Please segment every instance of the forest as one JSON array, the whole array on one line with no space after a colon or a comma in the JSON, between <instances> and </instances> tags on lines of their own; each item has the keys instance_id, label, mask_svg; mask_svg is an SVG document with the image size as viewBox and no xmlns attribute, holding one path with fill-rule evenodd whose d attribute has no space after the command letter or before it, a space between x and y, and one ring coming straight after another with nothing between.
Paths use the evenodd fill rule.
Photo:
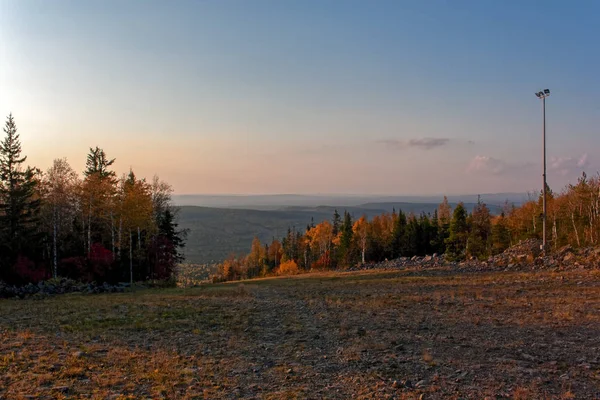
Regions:
<instances>
[{"instance_id":1,"label":"forest","mask_svg":"<svg viewBox=\"0 0 600 400\"><path fill-rule=\"evenodd\" d=\"M115 160L109 158L100 147L90 148L82 178L64 158L55 159L52 166L46 171L26 165L27 157L23 154L14 116L8 115L4 128L4 137L0 144L0 280L16 284L33 283L51 278L66 277L86 282L131 282L142 280L170 280L176 266L182 259L181 253L185 240L185 232L177 229L177 209L173 207L171 200L172 187L155 176L150 182L136 176L133 170L119 178L111 168Z\"/></svg>"},{"instance_id":2,"label":"forest","mask_svg":"<svg viewBox=\"0 0 600 400\"><path fill-rule=\"evenodd\" d=\"M302 231L289 229L282 239L274 238L270 243L262 244L258 238L253 239L249 254L240 256L231 255L220 265L215 280L234 280L275 275L295 274L313 270L330 270L341 269L361 263L377 262L393 258L444 254L447 261L460 261L472 258L483 260L500 253L523 239L542 238L542 220L543 200L541 193L518 207L513 204L505 203L500 214L493 215L486 204L479 200L470 212L461 202L453 210L446 197L432 214L406 214L401 210L381 214L369 220L364 215L354 220L347 211L340 215L336 210L331 220L325 220L317 224L311 223ZM548 251L555 251L567 244L575 248L595 246L600 236L600 175L589 179L584 172L575 184L570 184L559 193L555 193L547 186L547 223Z\"/></svg>"}]
</instances>

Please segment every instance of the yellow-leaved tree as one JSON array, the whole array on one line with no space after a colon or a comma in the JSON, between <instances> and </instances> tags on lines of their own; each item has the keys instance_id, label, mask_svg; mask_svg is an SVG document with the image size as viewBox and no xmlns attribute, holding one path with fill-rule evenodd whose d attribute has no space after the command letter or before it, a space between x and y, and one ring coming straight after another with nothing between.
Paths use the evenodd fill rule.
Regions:
<instances>
[{"instance_id":1,"label":"yellow-leaved tree","mask_svg":"<svg viewBox=\"0 0 600 400\"><path fill-rule=\"evenodd\" d=\"M132 170L130 173L122 178L119 196L120 198L120 205L119 209L120 213L119 236L119 250L124 246L123 233L127 234L128 238L129 258L130 282L133 283L133 278L134 274L133 265L134 254L133 249L133 238L137 232L137 245L138 251L136 255L139 257L142 249L142 232L146 236L151 235L156 228L153 216L153 206L151 186L144 179L138 180ZM140 270L139 274L144 274Z\"/></svg>"}]
</instances>

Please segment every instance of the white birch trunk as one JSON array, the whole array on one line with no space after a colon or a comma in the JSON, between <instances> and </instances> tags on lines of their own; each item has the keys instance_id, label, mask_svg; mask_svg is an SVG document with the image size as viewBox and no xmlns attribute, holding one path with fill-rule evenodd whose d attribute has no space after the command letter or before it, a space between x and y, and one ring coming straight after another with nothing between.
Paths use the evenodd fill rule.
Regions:
<instances>
[{"instance_id":1,"label":"white birch trunk","mask_svg":"<svg viewBox=\"0 0 600 400\"><path fill-rule=\"evenodd\" d=\"M111 236L112 256L114 261L116 257L115 248L115 236L114 221L114 217L112 209L111 212Z\"/></svg>"},{"instance_id":2,"label":"white birch trunk","mask_svg":"<svg viewBox=\"0 0 600 400\"><path fill-rule=\"evenodd\" d=\"M132 252L132 234L130 229L129 231L129 251L130 271L130 282L132 288L133 286L133 271Z\"/></svg>"},{"instance_id":3,"label":"white birch trunk","mask_svg":"<svg viewBox=\"0 0 600 400\"><path fill-rule=\"evenodd\" d=\"M580 247L580 241L578 231L575 222L574 218L574 214L572 211L571 215L571 219L573 228L576 236L577 246Z\"/></svg>"},{"instance_id":4,"label":"white birch trunk","mask_svg":"<svg viewBox=\"0 0 600 400\"><path fill-rule=\"evenodd\" d=\"M57 279L57 226L58 222L57 220L57 216L56 203L53 207L53 277Z\"/></svg>"},{"instance_id":5,"label":"white birch trunk","mask_svg":"<svg viewBox=\"0 0 600 400\"><path fill-rule=\"evenodd\" d=\"M121 259L122 238L122 217L120 217L119 222L118 241L119 242L118 253L119 259Z\"/></svg>"}]
</instances>

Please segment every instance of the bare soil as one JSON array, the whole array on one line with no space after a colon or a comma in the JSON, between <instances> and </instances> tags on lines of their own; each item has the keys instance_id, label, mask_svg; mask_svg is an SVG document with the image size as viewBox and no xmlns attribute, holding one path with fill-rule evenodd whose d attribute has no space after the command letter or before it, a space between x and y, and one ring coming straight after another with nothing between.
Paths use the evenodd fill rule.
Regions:
<instances>
[{"instance_id":1,"label":"bare soil","mask_svg":"<svg viewBox=\"0 0 600 400\"><path fill-rule=\"evenodd\" d=\"M600 398L600 272L596 270L470 273L439 269L423 271L375 271L347 273L328 273L204 286L192 289L149 290L132 293L97 295L71 294L39 300L0 300L0 398L133 398L213 399L256 398L274 399L287 398L388 398L392 399L485 398Z\"/></svg>"}]
</instances>

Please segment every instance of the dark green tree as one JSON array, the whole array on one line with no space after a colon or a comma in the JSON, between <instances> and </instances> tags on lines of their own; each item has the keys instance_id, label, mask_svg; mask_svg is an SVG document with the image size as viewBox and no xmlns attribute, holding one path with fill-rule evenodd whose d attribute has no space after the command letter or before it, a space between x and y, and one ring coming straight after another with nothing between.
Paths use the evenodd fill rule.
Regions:
<instances>
[{"instance_id":1,"label":"dark green tree","mask_svg":"<svg viewBox=\"0 0 600 400\"><path fill-rule=\"evenodd\" d=\"M445 253L448 260L453 261L460 261L465 259L466 253L466 247L468 236L467 212L462 202L455 207L449 229L449 236L446 240L446 251Z\"/></svg>"},{"instance_id":2,"label":"dark green tree","mask_svg":"<svg viewBox=\"0 0 600 400\"><path fill-rule=\"evenodd\" d=\"M87 156L86 163L86 169L84 172L85 177L90 176L97 174L102 178L106 178L115 177L115 172L107 169L113 164L115 160L114 158L109 160L106 156L104 150L96 146L96 148L90 148L90 151Z\"/></svg>"},{"instance_id":3,"label":"dark green tree","mask_svg":"<svg viewBox=\"0 0 600 400\"><path fill-rule=\"evenodd\" d=\"M398 215L395 221L392 233L392 257L396 257L405 256L406 250L406 231L407 221L406 216L400 208L398 211Z\"/></svg>"},{"instance_id":4,"label":"dark green tree","mask_svg":"<svg viewBox=\"0 0 600 400\"><path fill-rule=\"evenodd\" d=\"M36 237L36 225L39 217L40 201L36 193L36 189L38 182L35 169L23 166L27 158L21 155L22 149L14 118L11 113L7 119L4 129L6 136L0 144L0 238L3 248L2 254L5 262L12 264L18 255L33 257L33 248L38 241Z\"/></svg>"},{"instance_id":5,"label":"dark green tree","mask_svg":"<svg viewBox=\"0 0 600 400\"><path fill-rule=\"evenodd\" d=\"M444 244L445 239L440 219L438 217L438 211L435 209L433 215L431 219L431 235L430 244L432 253L437 253L439 254L444 252L445 248L445 242Z\"/></svg>"},{"instance_id":6,"label":"dark green tree","mask_svg":"<svg viewBox=\"0 0 600 400\"><path fill-rule=\"evenodd\" d=\"M421 250L420 245L421 247L422 240L421 235L422 237L421 227L418 220L416 216L411 213L408 218L406 227L405 238L405 250L403 254L405 256L411 257L420 254Z\"/></svg>"},{"instance_id":7,"label":"dark green tree","mask_svg":"<svg viewBox=\"0 0 600 400\"><path fill-rule=\"evenodd\" d=\"M353 224L351 216L347 211L344 211L344 218L343 222L341 226L341 233L338 256L341 265L349 265L353 262L352 257L351 248L353 236L353 232L352 227Z\"/></svg>"},{"instance_id":8,"label":"dark green tree","mask_svg":"<svg viewBox=\"0 0 600 400\"><path fill-rule=\"evenodd\" d=\"M335 209L332 221L332 233L334 237L338 234L342 223L341 217L337 210L338 209Z\"/></svg>"},{"instance_id":9,"label":"dark green tree","mask_svg":"<svg viewBox=\"0 0 600 400\"><path fill-rule=\"evenodd\" d=\"M481 201L480 197L478 197L478 201L473 210L471 217L470 230L468 244L468 251L469 255L483 260L489 256L491 248L491 217L490 212L486 204Z\"/></svg>"}]
</instances>

